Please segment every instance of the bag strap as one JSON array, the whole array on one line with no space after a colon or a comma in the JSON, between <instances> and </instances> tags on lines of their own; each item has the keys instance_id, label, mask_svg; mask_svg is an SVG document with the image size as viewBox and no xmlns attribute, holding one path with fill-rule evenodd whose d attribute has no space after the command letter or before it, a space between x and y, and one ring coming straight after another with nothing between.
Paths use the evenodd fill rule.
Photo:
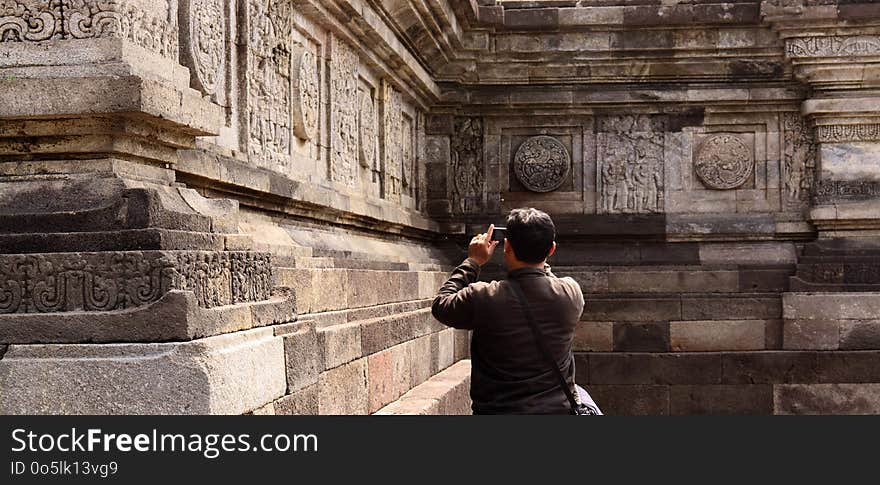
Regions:
<instances>
[{"instance_id":1,"label":"bag strap","mask_svg":"<svg viewBox=\"0 0 880 485\"><path fill-rule=\"evenodd\" d=\"M524 294L519 283L512 278L506 279L510 284L523 309L528 322L538 347L545 361L554 371L559 381L560 386L564 392L571 406L571 410L572 414L576 414L578 406L577 402L571 390L558 365L553 358L546 346Z\"/></svg>"}]
</instances>

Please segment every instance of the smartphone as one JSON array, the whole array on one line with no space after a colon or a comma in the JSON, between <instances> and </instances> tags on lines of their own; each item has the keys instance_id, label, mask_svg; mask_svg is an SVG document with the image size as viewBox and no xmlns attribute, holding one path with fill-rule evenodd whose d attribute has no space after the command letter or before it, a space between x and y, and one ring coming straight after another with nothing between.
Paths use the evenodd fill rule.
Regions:
<instances>
[{"instance_id":1,"label":"smartphone","mask_svg":"<svg viewBox=\"0 0 880 485\"><path fill-rule=\"evenodd\" d=\"M493 232L492 241L496 241L503 242L506 237L506 227L495 226Z\"/></svg>"}]
</instances>

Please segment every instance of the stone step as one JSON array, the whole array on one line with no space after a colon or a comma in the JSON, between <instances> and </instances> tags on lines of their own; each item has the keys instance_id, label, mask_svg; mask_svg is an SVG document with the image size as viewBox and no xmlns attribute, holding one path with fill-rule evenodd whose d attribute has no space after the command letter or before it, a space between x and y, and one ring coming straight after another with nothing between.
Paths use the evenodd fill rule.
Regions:
<instances>
[{"instance_id":1,"label":"stone step","mask_svg":"<svg viewBox=\"0 0 880 485\"><path fill-rule=\"evenodd\" d=\"M462 360L433 376L423 383L415 387L396 400L378 410L375 415L471 415L471 402L469 394L471 365L469 360Z\"/></svg>"},{"instance_id":2,"label":"stone step","mask_svg":"<svg viewBox=\"0 0 880 485\"><path fill-rule=\"evenodd\" d=\"M880 414L880 351L749 351L745 352L663 353L579 352L575 354L578 383L586 387L606 415L665 414Z\"/></svg>"},{"instance_id":3,"label":"stone step","mask_svg":"<svg viewBox=\"0 0 880 485\"><path fill-rule=\"evenodd\" d=\"M794 272L793 266L764 267L746 266L726 266L722 267L686 266L628 267L614 266L594 267L554 267L553 272L558 276L570 276L578 282L585 293L726 293L787 291L789 278Z\"/></svg>"},{"instance_id":4,"label":"stone step","mask_svg":"<svg viewBox=\"0 0 880 485\"><path fill-rule=\"evenodd\" d=\"M296 296L298 313L303 314L366 307L433 297L440 286L448 276L447 272L433 271L397 271L339 268L298 268L283 267L273 269L275 286L294 288Z\"/></svg>"},{"instance_id":5,"label":"stone step","mask_svg":"<svg viewBox=\"0 0 880 485\"><path fill-rule=\"evenodd\" d=\"M574 351L615 352L695 352L718 351L771 350L781 349L782 319L763 319L747 320L707 320L644 322L616 322L580 321L576 330L573 345Z\"/></svg>"},{"instance_id":6,"label":"stone step","mask_svg":"<svg viewBox=\"0 0 880 485\"><path fill-rule=\"evenodd\" d=\"M779 294L759 292L755 293L743 293L726 294L696 293L673 295L629 294L584 294L585 305L581 320L585 321L624 322L659 322L701 320L729 320L780 319L782 315L782 306Z\"/></svg>"}]
</instances>

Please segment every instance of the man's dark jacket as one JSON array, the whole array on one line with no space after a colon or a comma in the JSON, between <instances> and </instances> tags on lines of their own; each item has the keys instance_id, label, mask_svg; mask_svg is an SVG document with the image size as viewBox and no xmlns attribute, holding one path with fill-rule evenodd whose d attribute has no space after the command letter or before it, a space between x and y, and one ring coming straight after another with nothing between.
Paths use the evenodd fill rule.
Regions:
<instances>
[{"instance_id":1,"label":"man's dark jacket","mask_svg":"<svg viewBox=\"0 0 880 485\"><path fill-rule=\"evenodd\" d=\"M478 282L480 266L469 258L455 269L434 300L431 312L437 320L451 327L473 330L471 346L471 395L474 414L569 414L571 408L555 374L541 355L522 308L508 281ZM556 278L547 266L543 268L523 268L508 273L508 277L518 280L546 344L574 391L574 363L571 357L571 349L574 332L584 307L584 299L579 284L570 277Z\"/></svg>"}]
</instances>

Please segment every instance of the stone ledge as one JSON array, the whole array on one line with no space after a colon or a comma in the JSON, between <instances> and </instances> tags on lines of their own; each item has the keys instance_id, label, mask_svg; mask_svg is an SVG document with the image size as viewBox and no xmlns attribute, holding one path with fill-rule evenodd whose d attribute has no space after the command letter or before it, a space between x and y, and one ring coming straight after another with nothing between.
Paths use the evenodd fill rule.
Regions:
<instances>
[{"instance_id":1,"label":"stone ledge","mask_svg":"<svg viewBox=\"0 0 880 485\"><path fill-rule=\"evenodd\" d=\"M256 329L181 343L22 345L10 345L0 364L0 414L240 414L257 409L283 395L286 387L284 351L281 338L275 337L271 329Z\"/></svg>"},{"instance_id":2,"label":"stone ledge","mask_svg":"<svg viewBox=\"0 0 880 485\"><path fill-rule=\"evenodd\" d=\"M412 389L397 400L377 411L375 415L471 415L471 403L469 395L470 383L470 360L465 360L455 364Z\"/></svg>"}]
</instances>

